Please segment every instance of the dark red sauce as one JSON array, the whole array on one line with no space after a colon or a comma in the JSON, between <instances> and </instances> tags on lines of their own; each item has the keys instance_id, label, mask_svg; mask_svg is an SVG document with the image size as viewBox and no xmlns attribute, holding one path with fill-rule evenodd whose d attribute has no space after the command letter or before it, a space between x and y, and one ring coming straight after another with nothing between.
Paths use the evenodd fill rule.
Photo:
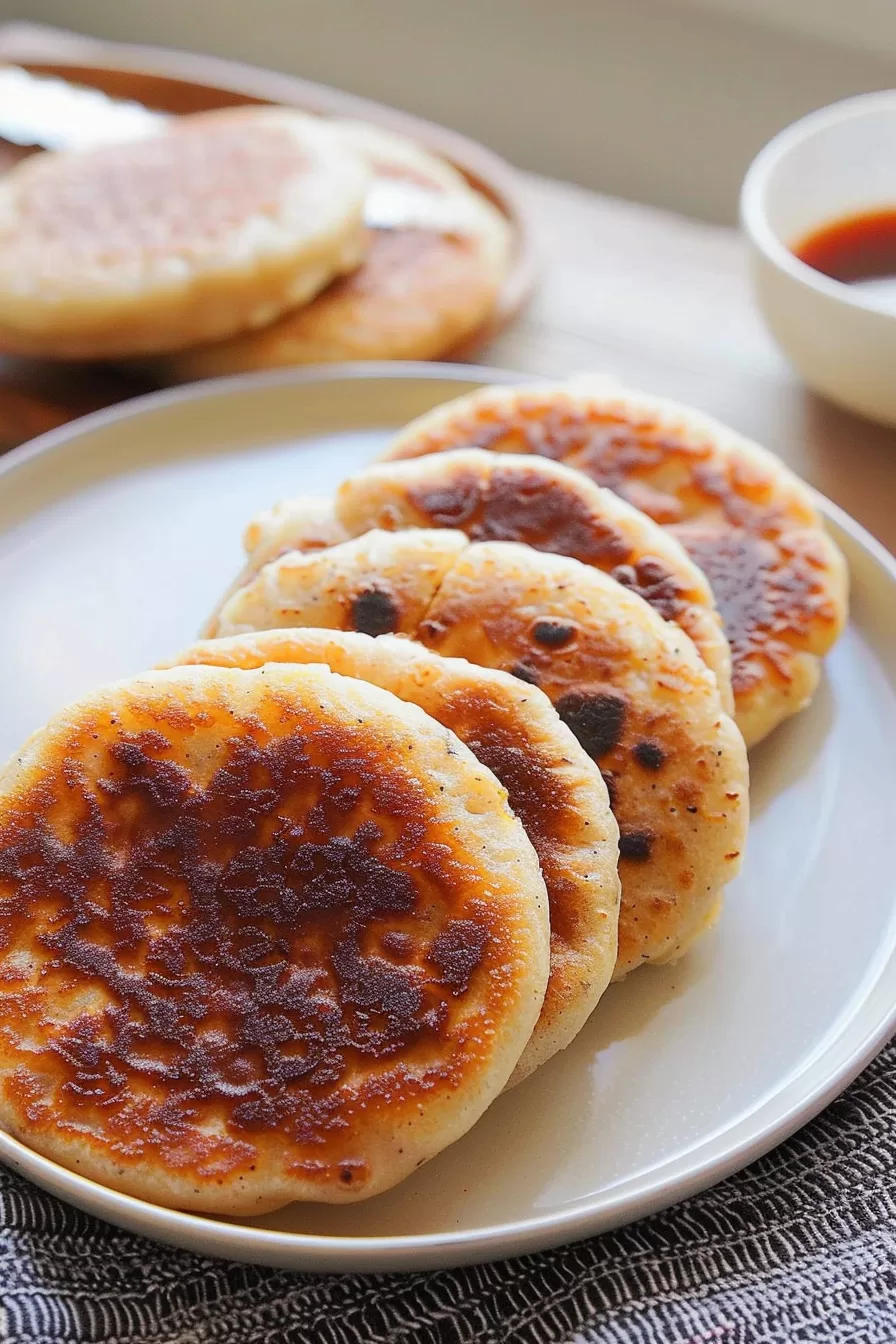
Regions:
<instances>
[{"instance_id":1,"label":"dark red sauce","mask_svg":"<svg viewBox=\"0 0 896 1344\"><path fill-rule=\"evenodd\" d=\"M810 233L793 246L792 250L797 258L828 277L847 283L883 277L896 277L896 207L847 216L834 221Z\"/></svg>"}]
</instances>

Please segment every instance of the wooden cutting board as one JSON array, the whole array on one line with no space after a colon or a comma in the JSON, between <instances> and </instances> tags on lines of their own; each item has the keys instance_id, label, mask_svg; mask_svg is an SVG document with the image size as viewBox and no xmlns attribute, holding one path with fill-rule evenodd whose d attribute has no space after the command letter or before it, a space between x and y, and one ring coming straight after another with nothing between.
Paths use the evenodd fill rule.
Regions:
<instances>
[{"instance_id":1,"label":"wooden cutting board","mask_svg":"<svg viewBox=\"0 0 896 1344\"><path fill-rule=\"evenodd\" d=\"M319 114L365 119L409 136L452 163L502 211L512 228L514 241L513 262L491 322L456 354L463 358L507 324L528 299L534 282L535 260L528 215L523 206L517 174L504 160L479 144L448 129L363 98L301 79L211 57L104 41L38 25L15 23L0 26L0 64L16 64L36 74L46 74L98 89L112 97L135 100L157 111L182 114L244 104L281 103ZM111 370L0 357L0 452L91 410L149 391L152 385ZM0 171L5 171L31 151L0 140Z\"/></svg>"}]
</instances>

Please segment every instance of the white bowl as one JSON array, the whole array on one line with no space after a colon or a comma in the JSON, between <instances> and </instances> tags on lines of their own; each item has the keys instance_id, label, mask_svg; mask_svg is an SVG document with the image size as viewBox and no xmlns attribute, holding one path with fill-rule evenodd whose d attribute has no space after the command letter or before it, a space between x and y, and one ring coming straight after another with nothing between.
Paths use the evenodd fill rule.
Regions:
<instances>
[{"instance_id":1,"label":"white bowl","mask_svg":"<svg viewBox=\"0 0 896 1344\"><path fill-rule=\"evenodd\" d=\"M741 221L747 236L758 303L772 333L810 386L844 407L884 423L896 425L896 299L831 279L798 260L789 249L814 229L850 215L881 208L896 208L896 89L845 100L807 116L778 134L756 157L745 178L741 198Z\"/></svg>"}]
</instances>

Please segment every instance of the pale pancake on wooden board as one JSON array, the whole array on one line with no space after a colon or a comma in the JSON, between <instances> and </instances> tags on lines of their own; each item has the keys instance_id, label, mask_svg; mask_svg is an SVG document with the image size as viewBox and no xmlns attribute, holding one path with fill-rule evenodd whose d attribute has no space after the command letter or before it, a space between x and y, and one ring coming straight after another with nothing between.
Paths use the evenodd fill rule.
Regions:
<instances>
[{"instance_id":1,"label":"pale pancake on wooden board","mask_svg":"<svg viewBox=\"0 0 896 1344\"><path fill-rule=\"evenodd\" d=\"M261 1213L297 1199L344 1203L385 1190L467 1131L506 1084L537 1021L548 977L549 944L546 895L536 856L498 781L455 736L417 708L382 690L321 667L268 667L255 671L194 666L149 674L96 692L60 714L31 739L0 775L0 1123L35 1149L86 1176L156 1203L223 1214Z\"/></svg>"},{"instance_id":2,"label":"pale pancake on wooden board","mask_svg":"<svg viewBox=\"0 0 896 1344\"><path fill-rule=\"evenodd\" d=\"M550 979L539 1019L511 1079L511 1086L521 1081L554 1054L568 1046L589 1017L610 980L616 959L619 898L618 833L603 778L543 693L502 672L485 669L458 658L445 658L408 639L311 629L271 631L201 642L187 649L165 666L192 664L255 668L271 663L322 663L338 674L362 678L418 706L456 734L507 788L509 805L522 822L538 856L548 895L551 931Z\"/></svg>"},{"instance_id":3,"label":"pale pancake on wooden board","mask_svg":"<svg viewBox=\"0 0 896 1344\"><path fill-rule=\"evenodd\" d=\"M354 360L442 358L486 323L508 270L511 242L508 223L490 201L470 186L458 171L406 138L361 122L329 122L353 151L366 158L374 176L365 207L365 219L370 230L368 249L361 265L303 307L295 309L270 326L229 340L184 351L156 368L163 378L182 381L263 368Z\"/></svg>"},{"instance_id":4,"label":"pale pancake on wooden board","mask_svg":"<svg viewBox=\"0 0 896 1344\"><path fill-rule=\"evenodd\" d=\"M33 156L17 166L0 181L0 344L13 353L82 359L152 355L234 335L267 324L313 296L337 276L359 265L367 243L362 213L371 173L365 161L321 120L286 108L244 107L172 119L154 136L131 143Z\"/></svg>"},{"instance_id":5,"label":"pale pancake on wooden board","mask_svg":"<svg viewBox=\"0 0 896 1344\"><path fill-rule=\"evenodd\" d=\"M847 572L842 556L825 531L812 491L775 456L698 411L621 386L610 379L591 378L560 384L486 388L442 405L401 430L385 456L392 461L465 447L542 455L582 471L599 484L612 489L667 528L682 543L711 583L731 647L736 719L748 744L753 744L809 702L820 677L820 661L842 631L847 613Z\"/></svg>"},{"instance_id":6,"label":"pale pancake on wooden board","mask_svg":"<svg viewBox=\"0 0 896 1344\"><path fill-rule=\"evenodd\" d=\"M291 553L267 565L223 606L218 626L219 635L323 623L316 587L328 593L325 605L334 629L358 629L358 591L373 584L370 566L350 563L364 542L388 575L402 569L410 536L427 545L431 568L421 583L419 603L404 602L402 631L439 652L510 672L545 692L604 775L619 828L622 894L616 979L644 961L673 961L715 916L723 886L737 873L744 845L748 814L746 753L741 735L723 710L715 679L681 628L666 622L641 598L599 570L572 559L505 542L469 543L457 531L374 532L309 556Z\"/></svg>"},{"instance_id":7,"label":"pale pancake on wooden board","mask_svg":"<svg viewBox=\"0 0 896 1344\"><path fill-rule=\"evenodd\" d=\"M675 621L691 638L705 663L714 671L726 713L732 711L730 652L707 579L674 538L611 491L601 489L581 474L546 459L467 450L409 461L377 464L348 478L335 494L334 511L339 525L351 536L376 528L387 529L446 527L461 530L474 541L518 541L544 551L570 556L601 569L640 595L666 619ZM281 544L289 535L284 527Z\"/></svg>"}]
</instances>

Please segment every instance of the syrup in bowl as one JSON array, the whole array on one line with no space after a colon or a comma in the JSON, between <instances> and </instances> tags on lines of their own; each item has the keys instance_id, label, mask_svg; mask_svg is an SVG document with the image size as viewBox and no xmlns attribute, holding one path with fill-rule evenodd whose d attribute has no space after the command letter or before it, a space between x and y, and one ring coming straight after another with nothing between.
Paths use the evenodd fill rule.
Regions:
<instances>
[{"instance_id":1,"label":"syrup in bowl","mask_svg":"<svg viewBox=\"0 0 896 1344\"><path fill-rule=\"evenodd\" d=\"M790 249L798 259L826 276L854 287L877 306L896 313L896 206L845 216L808 233Z\"/></svg>"}]
</instances>

